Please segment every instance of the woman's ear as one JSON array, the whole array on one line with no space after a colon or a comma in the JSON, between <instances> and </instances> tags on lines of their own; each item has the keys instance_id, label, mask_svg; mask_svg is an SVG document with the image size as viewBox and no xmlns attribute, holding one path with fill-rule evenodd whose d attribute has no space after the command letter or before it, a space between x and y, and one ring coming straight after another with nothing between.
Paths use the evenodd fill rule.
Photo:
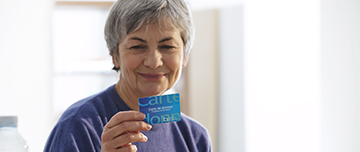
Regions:
<instances>
[{"instance_id":1,"label":"woman's ear","mask_svg":"<svg viewBox=\"0 0 360 152\"><path fill-rule=\"evenodd\" d=\"M185 67L187 65L188 59L188 53L186 53L183 61L182 67Z\"/></svg>"},{"instance_id":2,"label":"woman's ear","mask_svg":"<svg viewBox=\"0 0 360 152\"><path fill-rule=\"evenodd\" d=\"M115 56L113 52L114 51L111 51L112 61L115 68L120 68L120 64L118 62L118 58L116 57Z\"/></svg>"}]
</instances>

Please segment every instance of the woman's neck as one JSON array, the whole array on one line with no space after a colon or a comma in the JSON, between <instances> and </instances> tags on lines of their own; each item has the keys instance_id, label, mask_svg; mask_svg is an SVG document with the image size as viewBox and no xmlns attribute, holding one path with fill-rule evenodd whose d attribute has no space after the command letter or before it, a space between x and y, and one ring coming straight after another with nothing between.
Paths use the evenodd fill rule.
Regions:
<instances>
[{"instance_id":1,"label":"woman's neck","mask_svg":"<svg viewBox=\"0 0 360 152\"><path fill-rule=\"evenodd\" d=\"M116 85L115 84L115 89L116 91L124 102L128 105L130 109L137 111L139 111L138 103L137 101L139 97L136 94L120 76L120 79Z\"/></svg>"}]
</instances>

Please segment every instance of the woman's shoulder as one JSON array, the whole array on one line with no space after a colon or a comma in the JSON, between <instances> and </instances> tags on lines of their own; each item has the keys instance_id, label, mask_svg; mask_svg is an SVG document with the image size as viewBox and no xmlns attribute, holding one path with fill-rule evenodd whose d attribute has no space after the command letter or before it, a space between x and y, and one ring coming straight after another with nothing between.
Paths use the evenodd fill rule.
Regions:
<instances>
[{"instance_id":1,"label":"woman's shoulder","mask_svg":"<svg viewBox=\"0 0 360 152\"><path fill-rule=\"evenodd\" d=\"M88 147L95 148L99 149L97 145L93 145L96 143L99 143L103 124L105 120L101 118L102 116L96 110L95 104L92 102L96 100L98 95L93 95L93 96L83 99L71 105L68 109L64 111L56 124L53 129L47 141L46 146L44 151L77 151L76 148ZM94 149L93 150L87 149L93 151L98 151Z\"/></svg>"},{"instance_id":2,"label":"woman's shoulder","mask_svg":"<svg viewBox=\"0 0 360 152\"><path fill-rule=\"evenodd\" d=\"M207 151L205 152L211 151L211 139L208 131L201 123L190 117L185 114L181 113L181 120L177 122L176 123L177 126L181 132L181 133L187 141L191 141L195 142L194 145L195 146L196 146L198 151Z\"/></svg>"},{"instance_id":3,"label":"woman's shoulder","mask_svg":"<svg viewBox=\"0 0 360 152\"><path fill-rule=\"evenodd\" d=\"M77 147L78 148L86 148L80 151L100 151L101 135L104 125L106 124L113 114L117 112L118 106L115 106L112 93L113 88L111 87L103 91L78 101L73 104L63 112L57 123L54 127L49 137L44 151L64 151L78 151ZM89 149L89 147L95 148L93 150Z\"/></svg>"},{"instance_id":4,"label":"woman's shoulder","mask_svg":"<svg viewBox=\"0 0 360 152\"><path fill-rule=\"evenodd\" d=\"M113 100L111 96L111 87L109 87L109 88L96 94L90 96L80 100L74 103L65 110L59 120L59 121L63 121L71 119L80 119L96 117L107 117L118 111L118 109Z\"/></svg>"},{"instance_id":5,"label":"woman's shoulder","mask_svg":"<svg viewBox=\"0 0 360 152\"><path fill-rule=\"evenodd\" d=\"M207 131L207 129L199 122L183 113L181 113L181 121L177 122L180 123L181 123L181 124L191 128L191 129L199 131Z\"/></svg>"},{"instance_id":6,"label":"woman's shoulder","mask_svg":"<svg viewBox=\"0 0 360 152\"><path fill-rule=\"evenodd\" d=\"M183 113L181 113L181 121L176 122L176 123L180 130L184 133L189 133L193 135L195 139L196 138L201 138L210 139L209 133L207 129L199 122Z\"/></svg>"}]
</instances>

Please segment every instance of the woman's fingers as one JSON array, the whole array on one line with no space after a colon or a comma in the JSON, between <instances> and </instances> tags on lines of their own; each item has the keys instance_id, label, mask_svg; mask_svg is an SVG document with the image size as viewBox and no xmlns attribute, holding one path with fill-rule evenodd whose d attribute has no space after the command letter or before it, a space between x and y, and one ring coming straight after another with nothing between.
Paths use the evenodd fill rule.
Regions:
<instances>
[{"instance_id":1,"label":"woman's fingers","mask_svg":"<svg viewBox=\"0 0 360 152\"><path fill-rule=\"evenodd\" d=\"M104 127L103 135L103 139L101 140L106 141L111 140L128 132L148 131L151 129L151 125L146 123L143 121L125 121L111 128Z\"/></svg>"},{"instance_id":2,"label":"woman's fingers","mask_svg":"<svg viewBox=\"0 0 360 152\"><path fill-rule=\"evenodd\" d=\"M109 149L105 150L105 149L102 145L101 152L136 152L137 150L137 149L136 145L128 144L127 144L123 146L118 148Z\"/></svg>"},{"instance_id":3,"label":"woman's fingers","mask_svg":"<svg viewBox=\"0 0 360 152\"><path fill-rule=\"evenodd\" d=\"M136 151L136 146L130 143L137 142L146 142L148 138L139 131L148 131L151 129L151 125L146 123L142 120L146 117L143 113L136 111L123 111L115 114L105 126L101 137L102 139L102 151Z\"/></svg>"},{"instance_id":4,"label":"woman's fingers","mask_svg":"<svg viewBox=\"0 0 360 152\"><path fill-rule=\"evenodd\" d=\"M122 111L124 112L119 112L113 116L110 120L104 127L111 128L122 122L127 121L132 121L139 120L137 121L144 120L145 118L145 114L142 113L137 111Z\"/></svg>"},{"instance_id":5,"label":"woman's fingers","mask_svg":"<svg viewBox=\"0 0 360 152\"><path fill-rule=\"evenodd\" d=\"M137 150L137 149L136 145L128 144L126 145L125 145L117 149L116 148L117 152L136 152Z\"/></svg>"},{"instance_id":6,"label":"woman's fingers","mask_svg":"<svg viewBox=\"0 0 360 152\"><path fill-rule=\"evenodd\" d=\"M113 146L112 148L118 148L127 147L128 145L132 145L129 143L140 142L146 142L148 138L143 134L139 132L140 133L129 132L124 134L120 136L111 141Z\"/></svg>"},{"instance_id":7,"label":"woman's fingers","mask_svg":"<svg viewBox=\"0 0 360 152\"><path fill-rule=\"evenodd\" d=\"M102 147L103 148L107 150L105 151L114 150L118 151L129 150L133 150L135 146L131 146L131 143L136 142L146 142L148 139L145 135L140 132L127 132L113 139L106 142L103 142Z\"/></svg>"}]
</instances>

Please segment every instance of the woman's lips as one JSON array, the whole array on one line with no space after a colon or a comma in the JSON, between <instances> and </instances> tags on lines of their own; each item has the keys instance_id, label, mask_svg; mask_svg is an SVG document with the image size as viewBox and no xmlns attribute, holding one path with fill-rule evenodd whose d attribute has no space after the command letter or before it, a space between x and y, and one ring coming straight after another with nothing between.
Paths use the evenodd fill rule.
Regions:
<instances>
[{"instance_id":1,"label":"woman's lips","mask_svg":"<svg viewBox=\"0 0 360 152\"><path fill-rule=\"evenodd\" d=\"M145 73L147 74L141 73L139 73L142 77L148 80L155 81L160 80L166 75L164 74L151 74Z\"/></svg>"}]
</instances>

